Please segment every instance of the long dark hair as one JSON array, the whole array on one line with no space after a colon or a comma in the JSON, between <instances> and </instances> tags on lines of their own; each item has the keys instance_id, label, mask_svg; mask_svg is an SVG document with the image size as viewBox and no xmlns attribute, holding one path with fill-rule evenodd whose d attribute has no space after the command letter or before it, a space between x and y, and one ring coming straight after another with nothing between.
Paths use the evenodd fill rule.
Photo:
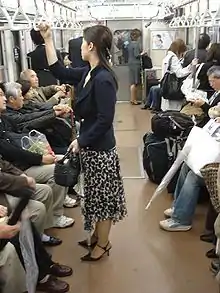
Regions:
<instances>
[{"instance_id":1,"label":"long dark hair","mask_svg":"<svg viewBox=\"0 0 220 293\"><path fill-rule=\"evenodd\" d=\"M87 43L93 43L93 44L96 48L97 54L99 58L100 62L100 64L104 67L111 73L113 78L115 82L116 87L118 90L118 83L117 78L115 73L112 69L109 63L111 56L110 51L112 46L113 36L111 31L107 26L101 25L97 25L85 28L83 32L83 36Z\"/></svg>"}]
</instances>

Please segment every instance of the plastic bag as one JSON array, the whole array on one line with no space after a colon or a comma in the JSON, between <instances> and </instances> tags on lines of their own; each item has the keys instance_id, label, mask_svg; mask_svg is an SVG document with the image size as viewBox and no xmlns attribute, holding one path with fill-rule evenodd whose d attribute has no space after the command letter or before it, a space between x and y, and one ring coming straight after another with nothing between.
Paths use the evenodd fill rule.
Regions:
<instances>
[{"instance_id":1,"label":"plastic bag","mask_svg":"<svg viewBox=\"0 0 220 293\"><path fill-rule=\"evenodd\" d=\"M198 127L194 127L190 133L188 138L183 149L189 147L190 149L189 153L185 161L192 171L196 174L202 177L200 170L201 168L210 163L219 162L220 156L220 143L216 141L214 137L204 128L204 129Z\"/></svg>"},{"instance_id":2,"label":"plastic bag","mask_svg":"<svg viewBox=\"0 0 220 293\"><path fill-rule=\"evenodd\" d=\"M31 130L33 131L30 131L28 136L26 136L22 137L21 142L21 144L22 148L31 152L43 155L47 155L50 154L54 155L54 153L45 135L35 130Z\"/></svg>"},{"instance_id":3,"label":"plastic bag","mask_svg":"<svg viewBox=\"0 0 220 293\"><path fill-rule=\"evenodd\" d=\"M19 235L19 240L22 254L24 261L25 268L26 274L26 284L28 292L29 293L35 293L36 291L36 284L37 286L39 272L38 267L35 256L35 250L33 237L31 227L30 220L28 219L24 216L22 216L23 220L22 221L21 229Z\"/></svg>"}]
</instances>

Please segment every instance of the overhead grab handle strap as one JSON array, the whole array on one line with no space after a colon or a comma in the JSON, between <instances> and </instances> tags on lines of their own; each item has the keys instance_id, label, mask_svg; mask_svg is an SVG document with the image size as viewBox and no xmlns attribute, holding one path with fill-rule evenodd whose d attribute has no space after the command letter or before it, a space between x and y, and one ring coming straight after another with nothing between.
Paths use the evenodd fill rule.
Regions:
<instances>
[{"instance_id":1,"label":"overhead grab handle strap","mask_svg":"<svg viewBox=\"0 0 220 293\"><path fill-rule=\"evenodd\" d=\"M32 24L30 19L23 9L22 9L21 5L20 0L17 0L18 6L13 16L11 22L12 20L12 25L13 27L16 20L19 15L22 15L24 18L28 23L28 28L31 28Z\"/></svg>"},{"instance_id":2,"label":"overhead grab handle strap","mask_svg":"<svg viewBox=\"0 0 220 293\"><path fill-rule=\"evenodd\" d=\"M46 7L47 0L43 0L44 6L44 12L42 15L40 12L37 4L37 0L34 0L34 3L36 11L36 15L33 22L33 27L35 31L36 31L40 30L38 28L38 24L42 23L43 22L49 22L49 17L47 16Z\"/></svg>"},{"instance_id":3,"label":"overhead grab handle strap","mask_svg":"<svg viewBox=\"0 0 220 293\"><path fill-rule=\"evenodd\" d=\"M2 2L0 2L0 12L1 10L3 14L7 20L9 27L12 27L13 25L12 19L7 10L2 4Z\"/></svg>"}]
</instances>

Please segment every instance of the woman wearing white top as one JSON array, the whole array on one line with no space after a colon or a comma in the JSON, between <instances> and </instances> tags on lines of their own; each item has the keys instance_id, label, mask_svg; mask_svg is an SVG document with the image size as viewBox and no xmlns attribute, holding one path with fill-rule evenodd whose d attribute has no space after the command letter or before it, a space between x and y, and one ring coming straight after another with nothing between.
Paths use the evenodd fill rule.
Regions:
<instances>
[{"instance_id":1,"label":"woman wearing white top","mask_svg":"<svg viewBox=\"0 0 220 293\"><path fill-rule=\"evenodd\" d=\"M186 52L187 48L183 40L179 39L176 39L171 45L168 51L166 56L163 60L162 65L162 78L166 72L168 68L169 63L170 59L171 61L170 71L176 74L177 78L181 78L185 77L191 73L193 69L193 65L197 65L197 59L194 59L191 64L184 68L182 67L181 60L182 59L185 52ZM167 100L163 98L162 99L161 109L164 111L169 110L175 110L179 111L181 109L183 102L183 100Z\"/></svg>"}]
</instances>

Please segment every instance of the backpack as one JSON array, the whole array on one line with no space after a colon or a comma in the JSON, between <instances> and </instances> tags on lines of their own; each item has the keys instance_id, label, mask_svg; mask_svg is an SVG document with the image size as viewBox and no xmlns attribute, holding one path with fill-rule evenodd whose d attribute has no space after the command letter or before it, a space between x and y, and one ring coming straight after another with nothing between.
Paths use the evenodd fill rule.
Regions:
<instances>
[{"instance_id":1,"label":"backpack","mask_svg":"<svg viewBox=\"0 0 220 293\"><path fill-rule=\"evenodd\" d=\"M177 78L176 74L173 72L171 72L172 56L169 61L167 70L166 72L161 80L160 84L161 90L161 94L164 99L171 100L183 100L185 96L184 95L181 90L182 83L185 78Z\"/></svg>"},{"instance_id":2,"label":"backpack","mask_svg":"<svg viewBox=\"0 0 220 293\"><path fill-rule=\"evenodd\" d=\"M165 139L159 138L153 133L149 132L144 135L143 140L144 144L143 155L143 167L147 174L150 180L154 183L159 184L170 168L176 158L178 151L180 147L179 141L174 139Z\"/></svg>"},{"instance_id":3,"label":"backpack","mask_svg":"<svg viewBox=\"0 0 220 293\"><path fill-rule=\"evenodd\" d=\"M153 67L152 60L148 55L149 54L145 54L141 56L142 63L142 67L143 71L145 69L151 69Z\"/></svg>"},{"instance_id":4,"label":"backpack","mask_svg":"<svg viewBox=\"0 0 220 293\"><path fill-rule=\"evenodd\" d=\"M151 120L151 128L155 135L160 138L176 138L180 136L184 137L188 136L189 133L191 129L194 125L192 118L178 111L168 111L170 110L154 115Z\"/></svg>"}]
</instances>

